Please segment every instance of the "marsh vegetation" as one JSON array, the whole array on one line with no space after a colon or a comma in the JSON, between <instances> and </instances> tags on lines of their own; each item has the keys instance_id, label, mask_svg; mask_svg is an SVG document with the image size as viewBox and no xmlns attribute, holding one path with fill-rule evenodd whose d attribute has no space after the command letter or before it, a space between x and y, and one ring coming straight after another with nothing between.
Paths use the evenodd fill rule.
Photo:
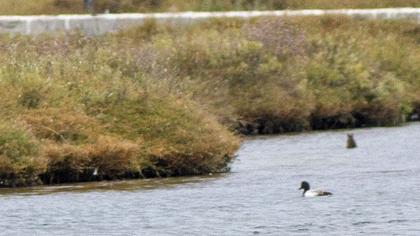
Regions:
<instances>
[{"instance_id":1,"label":"marsh vegetation","mask_svg":"<svg viewBox=\"0 0 420 236\"><path fill-rule=\"evenodd\" d=\"M83 181L192 175L226 171L239 145L238 134L268 134L319 129L398 125L420 108L420 29L417 23L406 21L372 21L327 16L323 17L241 20L215 20L181 26L159 25L152 21L126 31L95 37L89 37L76 33L33 36L0 36L0 170L0 186L18 186Z\"/></svg>"}]
</instances>

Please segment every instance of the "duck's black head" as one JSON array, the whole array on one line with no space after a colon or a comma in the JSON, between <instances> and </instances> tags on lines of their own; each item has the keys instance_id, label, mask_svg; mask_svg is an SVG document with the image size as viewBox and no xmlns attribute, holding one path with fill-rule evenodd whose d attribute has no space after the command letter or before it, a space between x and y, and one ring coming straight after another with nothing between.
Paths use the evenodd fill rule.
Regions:
<instances>
[{"instance_id":1,"label":"duck's black head","mask_svg":"<svg viewBox=\"0 0 420 236\"><path fill-rule=\"evenodd\" d=\"M310 188L310 186L308 182L304 181L301 182L301 188L300 186L299 190L302 189L305 191L308 191Z\"/></svg>"}]
</instances>

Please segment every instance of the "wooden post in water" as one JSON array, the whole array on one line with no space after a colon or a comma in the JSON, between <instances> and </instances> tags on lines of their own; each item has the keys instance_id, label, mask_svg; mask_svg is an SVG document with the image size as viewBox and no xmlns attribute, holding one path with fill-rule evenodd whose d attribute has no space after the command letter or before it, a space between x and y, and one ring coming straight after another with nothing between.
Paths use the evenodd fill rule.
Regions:
<instances>
[{"instance_id":1,"label":"wooden post in water","mask_svg":"<svg viewBox=\"0 0 420 236\"><path fill-rule=\"evenodd\" d=\"M353 134L347 134L347 148L349 149L358 147L357 146L357 145L353 136Z\"/></svg>"}]
</instances>

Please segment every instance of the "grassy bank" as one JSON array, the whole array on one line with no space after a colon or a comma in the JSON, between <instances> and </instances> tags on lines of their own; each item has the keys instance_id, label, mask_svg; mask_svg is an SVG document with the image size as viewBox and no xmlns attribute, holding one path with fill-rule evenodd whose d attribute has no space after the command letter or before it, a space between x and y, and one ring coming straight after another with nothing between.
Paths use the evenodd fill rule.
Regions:
<instances>
[{"instance_id":1,"label":"grassy bank","mask_svg":"<svg viewBox=\"0 0 420 236\"><path fill-rule=\"evenodd\" d=\"M103 12L107 9L113 12L158 12L197 11L225 11L248 10L271 10L294 9L325 9L348 8L377 8L400 7L420 7L420 2L417 0L268 0L264 1L254 0L235 0L231 1L213 0L187 0L183 1L175 0L96 0L95 8L97 12ZM85 12L83 6L83 0L39 0L35 1L19 0L2 0L0 3L0 15L7 15L16 14L20 15L37 14L60 14L81 13Z\"/></svg>"},{"instance_id":2,"label":"grassy bank","mask_svg":"<svg viewBox=\"0 0 420 236\"><path fill-rule=\"evenodd\" d=\"M0 150L0 186L18 186L45 183L57 183L93 180L188 175L224 171L231 160L238 145L238 140L211 115L186 96L170 90L166 81L153 81L132 67L130 71L122 55L114 57L121 52L118 44L100 39L91 39L76 35L69 37L50 37L34 39L26 38L0 38L0 46L2 53L0 57Z\"/></svg>"},{"instance_id":3,"label":"grassy bank","mask_svg":"<svg viewBox=\"0 0 420 236\"><path fill-rule=\"evenodd\" d=\"M216 20L179 27L157 25L153 22L125 31L93 38L77 34L55 35L0 37L0 142L0 186L15 186L109 179L175 176L201 174L226 170L238 146L238 138L232 133L263 134L319 129L401 124L414 111L420 108L420 29L418 24L405 21L369 21L338 17L309 17L277 20L266 18L249 21L227 20Z\"/></svg>"},{"instance_id":4,"label":"grassy bank","mask_svg":"<svg viewBox=\"0 0 420 236\"><path fill-rule=\"evenodd\" d=\"M192 99L206 106L226 125L244 134L266 134L313 129L343 128L382 125L396 125L401 123L418 107L420 86L419 82L420 68L419 26L415 23L404 21L366 21L341 17L326 17L295 18L280 20L267 18L250 22L234 21L213 21L181 29L175 29L168 27L158 27L152 23L115 35L114 40L120 40L134 48L146 46L154 55L145 54L143 58L155 66L143 68L148 73L169 78L178 89L190 95Z\"/></svg>"}]
</instances>

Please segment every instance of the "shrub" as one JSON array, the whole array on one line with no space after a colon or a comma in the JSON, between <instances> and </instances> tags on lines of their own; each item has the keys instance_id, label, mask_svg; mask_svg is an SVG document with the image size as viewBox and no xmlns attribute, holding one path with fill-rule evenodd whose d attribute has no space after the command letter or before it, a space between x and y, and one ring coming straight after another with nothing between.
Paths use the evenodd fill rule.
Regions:
<instances>
[{"instance_id":1,"label":"shrub","mask_svg":"<svg viewBox=\"0 0 420 236\"><path fill-rule=\"evenodd\" d=\"M135 143L128 141L122 141L116 138L102 136L98 138L97 142L89 147L88 154L90 161L89 165L98 172L96 178L103 179L113 179L138 175L140 170L139 160L141 156L140 148L144 145L139 141Z\"/></svg>"},{"instance_id":2,"label":"shrub","mask_svg":"<svg viewBox=\"0 0 420 236\"><path fill-rule=\"evenodd\" d=\"M44 171L44 162L40 156L39 144L26 128L25 129L16 124L2 120L0 120L0 186L14 186L31 185L39 182L38 175Z\"/></svg>"},{"instance_id":3,"label":"shrub","mask_svg":"<svg viewBox=\"0 0 420 236\"><path fill-rule=\"evenodd\" d=\"M68 144L64 144L46 143L44 147L44 155L47 160L48 164L46 171L42 175L41 177L44 183L50 184L57 183L73 182L82 181L93 180L92 176L93 170L89 165L90 159L87 150L83 146L79 146Z\"/></svg>"}]
</instances>

